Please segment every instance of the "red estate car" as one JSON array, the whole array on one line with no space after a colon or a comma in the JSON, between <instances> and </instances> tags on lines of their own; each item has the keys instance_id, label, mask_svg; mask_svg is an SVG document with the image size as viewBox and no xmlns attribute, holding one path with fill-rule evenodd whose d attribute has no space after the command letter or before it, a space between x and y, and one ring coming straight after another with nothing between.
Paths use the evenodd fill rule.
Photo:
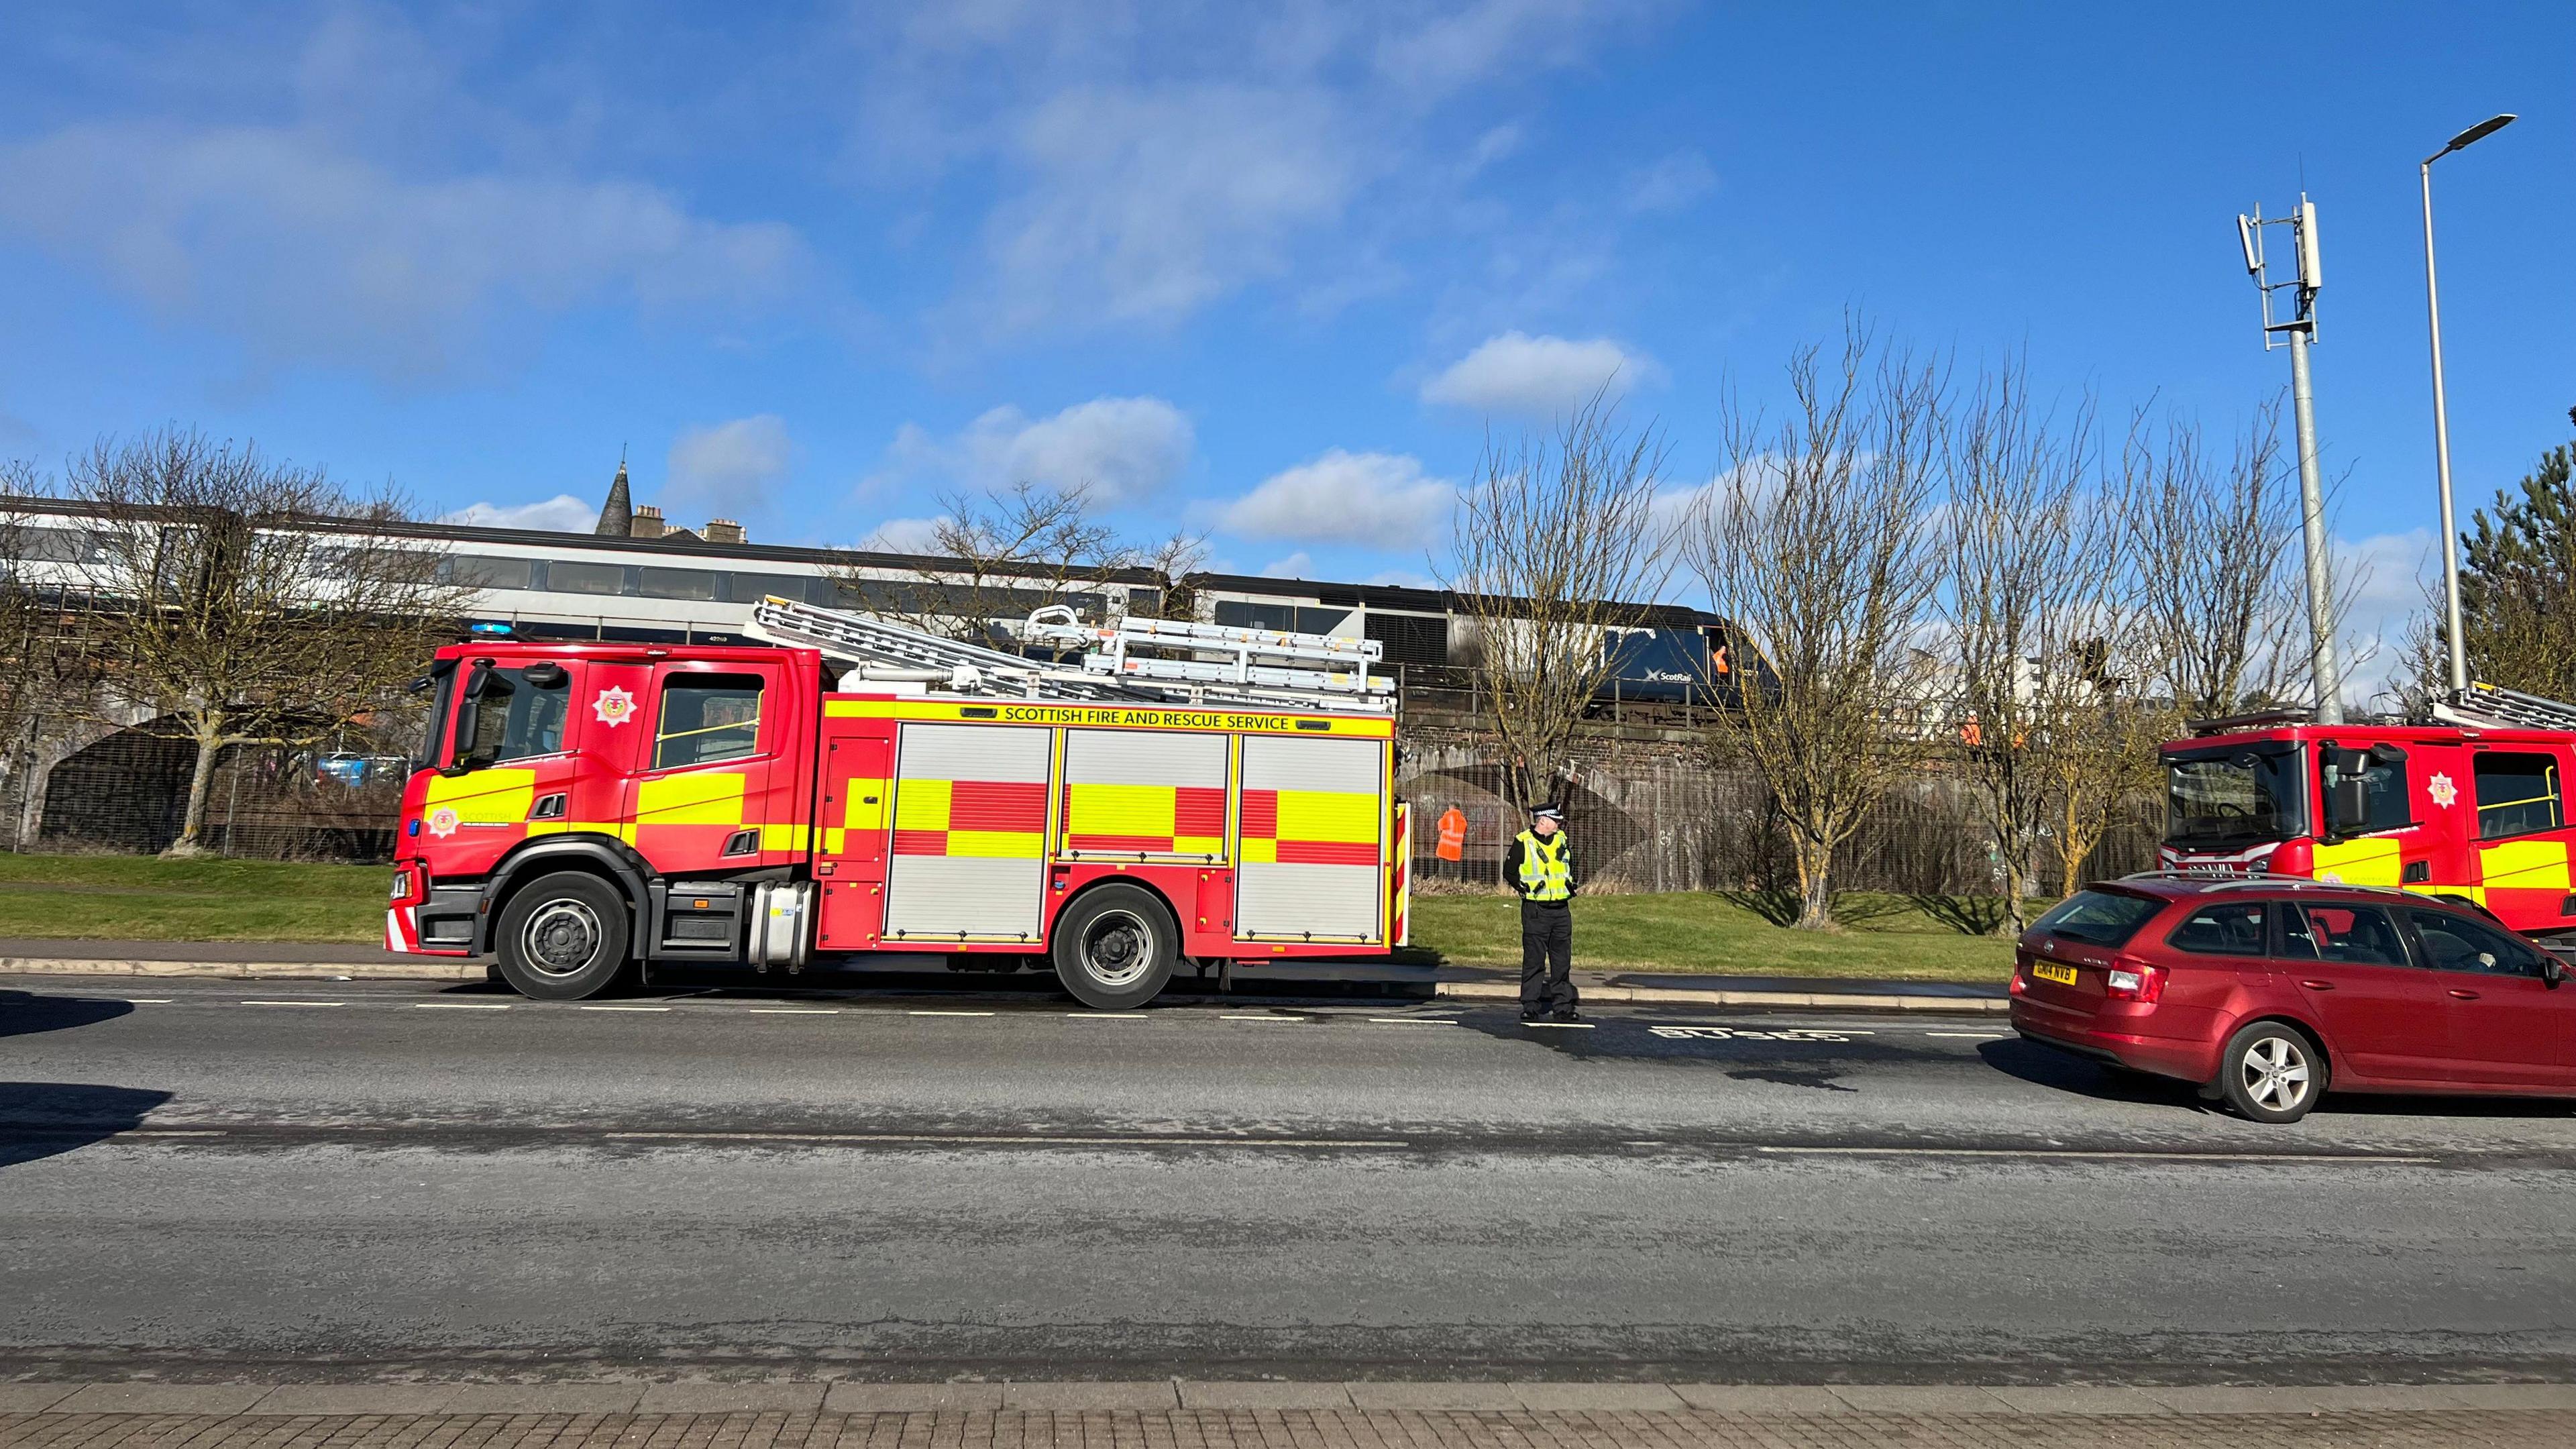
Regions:
<instances>
[{"instance_id":1,"label":"red estate car","mask_svg":"<svg viewBox=\"0 0 2576 1449\"><path fill-rule=\"evenodd\" d=\"M2049 910L2019 939L2010 1020L2029 1039L2139 1071L2192 1081L2254 1121L2285 1124L2304 1116L2326 1090L2576 1095L2576 995L2561 959L2470 908L2396 890L2277 878L2153 874L2093 885Z\"/></svg>"}]
</instances>

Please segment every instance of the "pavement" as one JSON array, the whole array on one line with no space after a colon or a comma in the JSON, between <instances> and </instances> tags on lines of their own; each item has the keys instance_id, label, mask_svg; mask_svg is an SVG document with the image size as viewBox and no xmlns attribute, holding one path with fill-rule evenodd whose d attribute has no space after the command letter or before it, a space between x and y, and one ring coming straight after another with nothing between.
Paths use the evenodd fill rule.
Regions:
<instances>
[{"instance_id":1,"label":"pavement","mask_svg":"<svg viewBox=\"0 0 2576 1449\"><path fill-rule=\"evenodd\" d=\"M1969 1016L1604 1007L1581 1027L1523 1027L1508 1008L1455 1001L1185 1002L1114 1015L998 993L686 991L550 1006L471 984L0 979L0 1380L244 1385L634 1381L1423 1382L2187 1389L2473 1389L2576 1379L2576 1112L2563 1102L2337 1098L2286 1130L2211 1113L2189 1088L2117 1079Z\"/></svg>"},{"instance_id":2,"label":"pavement","mask_svg":"<svg viewBox=\"0 0 2576 1449\"><path fill-rule=\"evenodd\" d=\"M371 946L300 943L142 941L0 938L0 974L63 976L123 975L244 980L266 979L482 981L487 975L484 961L396 954ZM1587 1002L1652 1003L1764 1008L2004 1012L2009 1006L2001 985L1744 974L1714 974L1581 970L1575 976ZM1246 963L1237 970L1237 994L1269 996L1358 993L1479 1000L1517 999L1518 972L1494 968L1423 965L1371 958L1340 962ZM936 991L964 982L1029 992L1053 991L1053 981L1038 972L1002 978L871 966L855 957L840 969L816 969L803 978L826 986L858 981ZM1186 976L1175 978L1174 993L1188 994L1205 984ZM692 979L721 983L729 978L708 972Z\"/></svg>"}]
</instances>

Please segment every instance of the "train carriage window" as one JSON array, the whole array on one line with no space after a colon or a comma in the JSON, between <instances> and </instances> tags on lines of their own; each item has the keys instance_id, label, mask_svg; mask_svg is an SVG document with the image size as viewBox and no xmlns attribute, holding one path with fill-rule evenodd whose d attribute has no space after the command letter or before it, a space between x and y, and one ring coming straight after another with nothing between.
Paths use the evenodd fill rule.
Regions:
<instances>
[{"instance_id":1,"label":"train carriage window","mask_svg":"<svg viewBox=\"0 0 2576 1449\"><path fill-rule=\"evenodd\" d=\"M2475 757L2473 768L2480 837L2489 839L2561 828L2565 824L2557 759L2547 754L2484 752Z\"/></svg>"},{"instance_id":2,"label":"train carriage window","mask_svg":"<svg viewBox=\"0 0 2576 1449\"><path fill-rule=\"evenodd\" d=\"M639 595L646 598L688 600L713 600L717 593L716 575L712 572L647 566L640 569Z\"/></svg>"},{"instance_id":3,"label":"train carriage window","mask_svg":"<svg viewBox=\"0 0 2576 1449\"><path fill-rule=\"evenodd\" d=\"M705 764L751 756L757 749L763 679L755 675L686 674L669 676L664 685L655 746L653 769Z\"/></svg>"}]
</instances>

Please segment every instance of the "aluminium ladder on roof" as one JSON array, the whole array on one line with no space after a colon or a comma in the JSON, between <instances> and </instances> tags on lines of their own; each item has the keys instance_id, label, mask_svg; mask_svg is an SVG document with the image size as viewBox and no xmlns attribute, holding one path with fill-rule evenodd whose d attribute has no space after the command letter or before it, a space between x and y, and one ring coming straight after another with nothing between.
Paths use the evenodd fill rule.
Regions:
<instances>
[{"instance_id":1,"label":"aluminium ladder on roof","mask_svg":"<svg viewBox=\"0 0 2576 1449\"><path fill-rule=\"evenodd\" d=\"M1250 679L1185 677L1174 673L1114 675L1091 667L1073 669L935 635L851 611L830 609L772 596L754 607L749 633L770 642L815 647L860 659L949 674L949 688L960 692L1005 694L1041 700L1219 704L1243 708L1393 712L1393 694L1354 693L1346 687L1310 685L1284 677L1292 671L1269 671ZM1070 609L1061 609L1062 618L1032 623L1032 642L1055 642L1048 630L1073 619ZM1312 640L1324 636L1288 636Z\"/></svg>"},{"instance_id":2,"label":"aluminium ladder on roof","mask_svg":"<svg viewBox=\"0 0 2576 1449\"><path fill-rule=\"evenodd\" d=\"M1085 671L1129 681L1256 691L1269 695L1308 699L1338 707L1385 711L1394 706L1394 681L1370 674L1367 666L1383 656L1383 643L1373 640L1130 616L1100 625L1083 625L1067 607L1052 606L1032 612L1022 631L1024 639L1065 647L1088 647L1082 661ZM1140 648L1187 652L1181 659L1134 651Z\"/></svg>"},{"instance_id":3,"label":"aluminium ladder on roof","mask_svg":"<svg viewBox=\"0 0 2576 1449\"><path fill-rule=\"evenodd\" d=\"M2430 712L2439 721L2475 727L2576 731L2576 705L2482 683L2472 683L2450 700L2434 702Z\"/></svg>"}]
</instances>

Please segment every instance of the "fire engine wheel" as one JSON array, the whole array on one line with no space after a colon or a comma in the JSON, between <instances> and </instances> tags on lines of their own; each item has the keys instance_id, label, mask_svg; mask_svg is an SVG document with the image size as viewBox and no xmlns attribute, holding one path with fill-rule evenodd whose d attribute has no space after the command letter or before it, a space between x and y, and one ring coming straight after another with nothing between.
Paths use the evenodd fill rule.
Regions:
<instances>
[{"instance_id":1,"label":"fire engine wheel","mask_svg":"<svg viewBox=\"0 0 2576 1449\"><path fill-rule=\"evenodd\" d=\"M1179 926L1157 896L1138 886L1112 883L1087 892L1068 906L1052 930L1052 953L1059 980L1083 1004L1102 1011L1139 1008L1161 992L1179 961Z\"/></svg>"},{"instance_id":2,"label":"fire engine wheel","mask_svg":"<svg viewBox=\"0 0 2576 1449\"><path fill-rule=\"evenodd\" d=\"M629 965L629 908L618 891L600 878L579 872L563 872L541 877L514 895L503 912L496 936L499 972L521 994L538 1000L575 1000L598 995L618 982Z\"/></svg>"}]
</instances>

